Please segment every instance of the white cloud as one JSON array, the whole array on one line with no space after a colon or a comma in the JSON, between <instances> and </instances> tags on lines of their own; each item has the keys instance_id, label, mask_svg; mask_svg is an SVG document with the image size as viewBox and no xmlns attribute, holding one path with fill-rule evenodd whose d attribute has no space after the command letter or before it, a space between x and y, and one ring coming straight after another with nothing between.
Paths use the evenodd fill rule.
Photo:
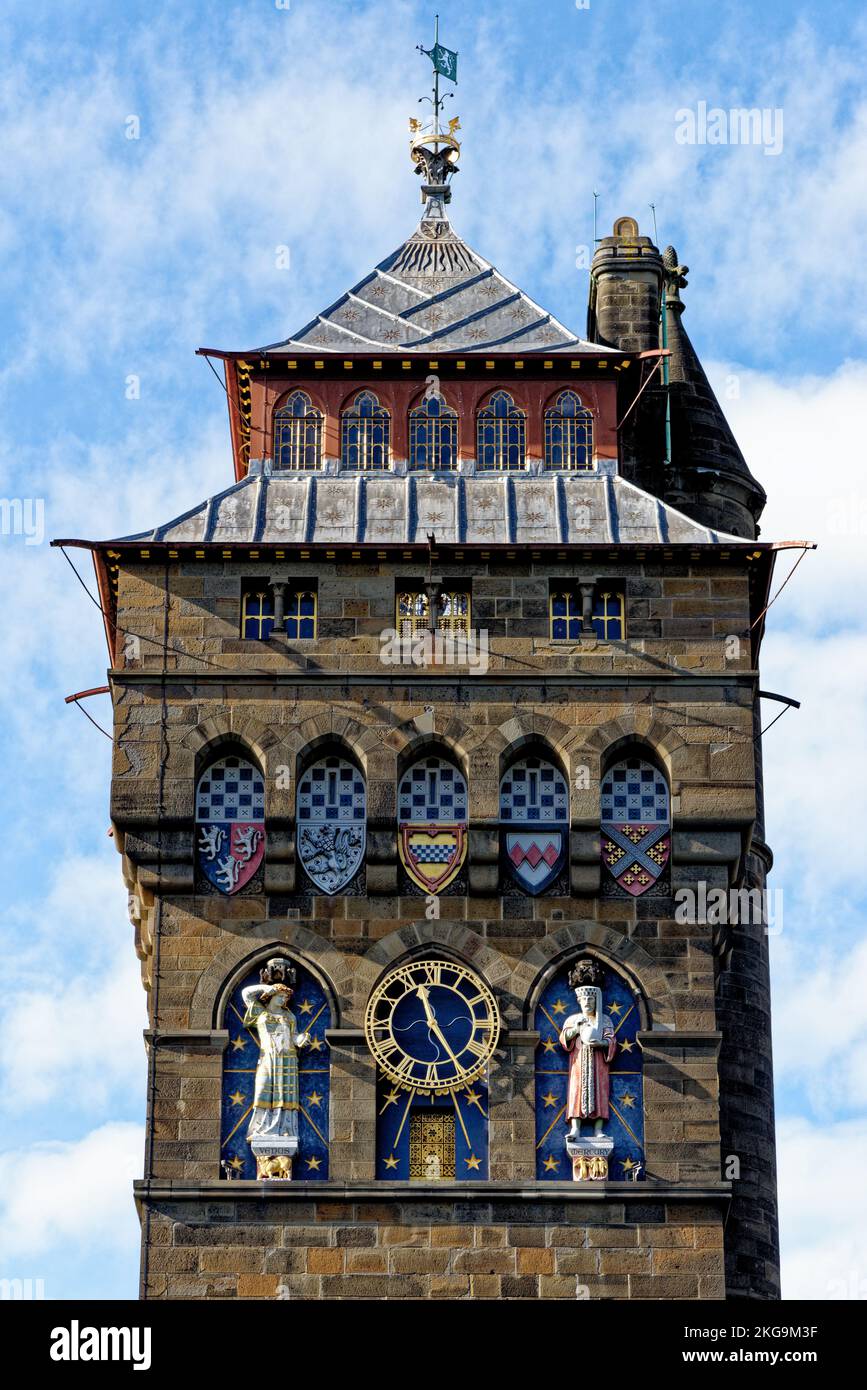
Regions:
<instances>
[{"instance_id":1,"label":"white cloud","mask_svg":"<svg viewBox=\"0 0 867 1390\"><path fill-rule=\"evenodd\" d=\"M41 902L19 907L12 916L10 937L16 941L16 951L5 958L3 967L0 1108L8 1114L24 1114L46 1137L55 1137L59 1108L67 1108L80 1116L128 1105L132 1096L144 1102L145 1061L142 1031L147 1023L144 993L120 873L120 859L112 850L105 860L82 858L62 861Z\"/></svg>"},{"instance_id":2,"label":"white cloud","mask_svg":"<svg viewBox=\"0 0 867 1390\"><path fill-rule=\"evenodd\" d=\"M867 1165L867 1119L838 1123L828 1120L812 1124L802 1118L778 1119L779 1168L778 1172L784 1299L867 1299L867 1252L863 1238L867 1225L867 1188L860 1177Z\"/></svg>"},{"instance_id":3,"label":"white cloud","mask_svg":"<svg viewBox=\"0 0 867 1390\"><path fill-rule=\"evenodd\" d=\"M70 1247L82 1256L125 1254L134 1263L139 1241L139 1228L131 1192L132 1179L141 1175L144 1134L143 1126L129 1123L107 1123L74 1142L50 1142L23 1146L0 1155L0 1241L4 1262L2 1277L34 1277L34 1269L50 1267L51 1260Z\"/></svg>"}]
</instances>

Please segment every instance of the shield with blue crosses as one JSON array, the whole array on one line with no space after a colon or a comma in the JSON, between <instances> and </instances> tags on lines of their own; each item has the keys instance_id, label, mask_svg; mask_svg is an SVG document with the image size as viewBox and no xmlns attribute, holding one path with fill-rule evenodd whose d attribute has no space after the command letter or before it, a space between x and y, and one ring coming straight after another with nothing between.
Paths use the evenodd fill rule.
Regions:
<instances>
[{"instance_id":1,"label":"shield with blue crosses","mask_svg":"<svg viewBox=\"0 0 867 1390\"><path fill-rule=\"evenodd\" d=\"M424 759L410 767L401 779L398 792L399 854L407 875L426 893L436 893L449 885L460 870L466 857L467 788L465 780L458 770L439 757Z\"/></svg>"},{"instance_id":2,"label":"shield with blue crosses","mask_svg":"<svg viewBox=\"0 0 867 1390\"><path fill-rule=\"evenodd\" d=\"M265 848L264 781L261 773L251 764L238 757L230 756L211 764L199 779L196 797L196 841L199 867L210 883L225 895L235 894L250 882L263 860Z\"/></svg>"},{"instance_id":3,"label":"shield with blue crosses","mask_svg":"<svg viewBox=\"0 0 867 1390\"><path fill-rule=\"evenodd\" d=\"M669 788L661 772L652 765L637 758L628 758L612 767L603 778L601 791L602 831L602 862L617 884L633 897L643 895L658 881L669 860L671 844Z\"/></svg>"},{"instance_id":4,"label":"shield with blue crosses","mask_svg":"<svg viewBox=\"0 0 867 1390\"><path fill-rule=\"evenodd\" d=\"M567 781L555 766L539 757L530 757L514 763L503 776L500 787L501 842L505 863L520 886L533 896L541 893L557 878L565 864L568 838L569 799Z\"/></svg>"},{"instance_id":5,"label":"shield with blue crosses","mask_svg":"<svg viewBox=\"0 0 867 1390\"><path fill-rule=\"evenodd\" d=\"M309 767L299 780L297 796L297 852L306 874L313 884L327 895L334 895L346 887L356 875L364 859L366 836L366 794L364 778L359 770L345 758L330 756Z\"/></svg>"}]
</instances>

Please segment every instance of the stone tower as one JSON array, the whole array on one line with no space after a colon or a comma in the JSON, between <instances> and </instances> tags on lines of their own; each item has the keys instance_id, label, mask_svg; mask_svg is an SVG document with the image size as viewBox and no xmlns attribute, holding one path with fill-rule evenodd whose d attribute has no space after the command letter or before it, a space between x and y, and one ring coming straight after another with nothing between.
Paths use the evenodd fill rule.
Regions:
<instances>
[{"instance_id":1,"label":"stone tower","mask_svg":"<svg viewBox=\"0 0 867 1390\"><path fill-rule=\"evenodd\" d=\"M662 287L684 277L624 218L594 260L588 338L583 340L534 303L456 234L447 212L458 145L454 135L412 145L423 180L421 222L398 249L298 333L264 348L204 352L224 368L236 480L186 514L130 537L83 544L92 550L110 650L115 735L111 811L150 1011L146 1167L134 1190L142 1225L143 1298L777 1298L778 1282L767 941L763 925L713 926L701 909L709 890L763 887L768 868L757 767L758 648L777 546L754 539L761 492L744 465L669 298L665 349L659 345Z\"/></svg>"}]
</instances>

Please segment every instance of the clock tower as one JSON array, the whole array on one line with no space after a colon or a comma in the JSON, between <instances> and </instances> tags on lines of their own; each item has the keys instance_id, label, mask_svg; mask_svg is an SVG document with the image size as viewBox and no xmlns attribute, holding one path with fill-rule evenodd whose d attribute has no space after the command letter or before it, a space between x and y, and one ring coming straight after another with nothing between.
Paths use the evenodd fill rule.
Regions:
<instances>
[{"instance_id":1,"label":"clock tower","mask_svg":"<svg viewBox=\"0 0 867 1390\"><path fill-rule=\"evenodd\" d=\"M763 837L757 666L777 544L757 537L763 494L740 453L683 327L685 268L621 217L594 258L586 338L542 308L460 237L449 215L461 124L441 125L439 80L456 78L457 55L435 42L432 123L411 122L410 157L421 182L422 217L407 239L311 322L266 346L201 350L225 380L234 474L222 491L180 516L115 540L76 543L92 550L110 655L115 736L111 812L149 1011L146 1166L134 1194L141 1220L143 1298L633 1299L777 1298L779 1289L766 927L760 909L771 856ZM712 924L702 906L714 890L743 909Z\"/></svg>"}]
</instances>

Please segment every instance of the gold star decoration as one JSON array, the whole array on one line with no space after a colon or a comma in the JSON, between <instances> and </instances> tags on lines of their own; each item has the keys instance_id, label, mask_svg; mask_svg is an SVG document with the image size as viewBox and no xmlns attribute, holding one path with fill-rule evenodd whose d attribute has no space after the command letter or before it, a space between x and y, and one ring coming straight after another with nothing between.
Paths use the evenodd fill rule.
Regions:
<instances>
[{"instance_id":1,"label":"gold star decoration","mask_svg":"<svg viewBox=\"0 0 867 1390\"><path fill-rule=\"evenodd\" d=\"M559 999L553 1006L553 1014L559 1015L566 1012L567 1006L565 1002Z\"/></svg>"},{"instance_id":2,"label":"gold star decoration","mask_svg":"<svg viewBox=\"0 0 867 1390\"><path fill-rule=\"evenodd\" d=\"M313 1012L313 1004L308 1000L304 1000L299 1007L299 1012L306 1015Z\"/></svg>"},{"instance_id":3,"label":"gold star decoration","mask_svg":"<svg viewBox=\"0 0 867 1390\"><path fill-rule=\"evenodd\" d=\"M321 1040L314 1037L309 1041L309 1047L311 1051L317 1052L321 1050L322 1044Z\"/></svg>"},{"instance_id":4,"label":"gold star decoration","mask_svg":"<svg viewBox=\"0 0 867 1390\"><path fill-rule=\"evenodd\" d=\"M625 1172L629 1172L637 1166L629 1157L627 1160L621 1161L621 1165Z\"/></svg>"},{"instance_id":5,"label":"gold star decoration","mask_svg":"<svg viewBox=\"0 0 867 1390\"><path fill-rule=\"evenodd\" d=\"M478 1170L480 1166L480 1159L474 1155L471 1154L469 1158L465 1159L467 1166L470 1170Z\"/></svg>"},{"instance_id":6,"label":"gold star decoration","mask_svg":"<svg viewBox=\"0 0 867 1390\"><path fill-rule=\"evenodd\" d=\"M610 1002L607 1006L609 1012L616 1017L620 1013L622 1012L622 1006L616 1002Z\"/></svg>"},{"instance_id":7,"label":"gold star decoration","mask_svg":"<svg viewBox=\"0 0 867 1390\"><path fill-rule=\"evenodd\" d=\"M543 1165L544 1169L549 1172L557 1170L559 1166L559 1161L551 1154L545 1161Z\"/></svg>"},{"instance_id":8,"label":"gold star decoration","mask_svg":"<svg viewBox=\"0 0 867 1390\"><path fill-rule=\"evenodd\" d=\"M229 1166L236 1171L241 1171L243 1168L243 1163L241 1159L236 1156L229 1162Z\"/></svg>"},{"instance_id":9,"label":"gold star decoration","mask_svg":"<svg viewBox=\"0 0 867 1390\"><path fill-rule=\"evenodd\" d=\"M624 1093L621 1098L621 1103L624 1108L634 1108L635 1102L635 1097L633 1093Z\"/></svg>"},{"instance_id":10,"label":"gold star decoration","mask_svg":"<svg viewBox=\"0 0 867 1390\"><path fill-rule=\"evenodd\" d=\"M625 1040L620 1042L620 1050L627 1053L634 1049L634 1041Z\"/></svg>"},{"instance_id":11,"label":"gold star decoration","mask_svg":"<svg viewBox=\"0 0 867 1390\"><path fill-rule=\"evenodd\" d=\"M467 1104L472 1104L477 1106L481 1110L480 1098L479 1094L473 1090L468 1088L464 1098Z\"/></svg>"},{"instance_id":12,"label":"gold star decoration","mask_svg":"<svg viewBox=\"0 0 867 1390\"><path fill-rule=\"evenodd\" d=\"M309 1105L317 1107L321 1106L322 1095L314 1090L309 1097Z\"/></svg>"},{"instance_id":13,"label":"gold star decoration","mask_svg":"<svg viewBox=\"0 0 867 1390\"><path fill-rule=\"evenodd\" d=\"M549 1053L555 1050L557 1045L556 1040L548 1038L550 1039L545 1040L543 1044L543 1050Z\"/></svg>"},{"instance_id":14,"label":"gold star decoration","mask_svg":"<svg viewBox=\"0 0 867 1390\"><path fill-rule=\"evenodd\" d=\"M552 1107L557 1103L557 1099L551 1091L542 1097L544 1102L545 1108Z\"/></svg>"},{"instance_id":15,"label":"gold star decoration","mask_svg":"<svg viewBox=\"0 0 867 1390\"><path fill-rule=\"evenodd\" d=\"M243 1050L247 1045L247 1040L240 1036L231 1040L232 1048L236 1051Z\"/></svg>"},{"instance_id":16,"label":"gold star decoration","mask_svg":"<svg viewBox=\"0 0 867 1390\"><path fill-rule=\"evenodd\" d=\"M393 1103L396 1104L399 1098L399 1092L395 1089L384 1096L384 1102L383 1111L389 1105Z\"/></svg>"},{"instance_id":17,"label":"gold star decoration","mask_svg":"<svg viewBox=\"0 0 867 1390\"><path fill-rule=\"evenodd\" d=\"M398 1165L398 1158L393 1154L385 1160L385 1167L389 1169L395 1169Z\"/></svg>"},{"instance_id":18,"label":"gold star decoration","mask_svg":"<svg viewBox=\"0 0 867 1390\"><path fill-rule=\"evenodd\" d=\"M243 1103L245 1098L241 1092L236 1090L235 1092L230 1094L228 1098L231 1102L233 1106L239 1106Z\"/></svg>"},{"instance_id":19,"label":"gold star decoration","mask_svg":"<svg viewBox=\"0 0 867 1390\"><path fill-rule=\"evenodd\" d=\"M309 1170L318 1171L321 1165L321 1159L317 1157L310 1157L307 1161L307 1166Z\"/></svg>"}]
</instances>

